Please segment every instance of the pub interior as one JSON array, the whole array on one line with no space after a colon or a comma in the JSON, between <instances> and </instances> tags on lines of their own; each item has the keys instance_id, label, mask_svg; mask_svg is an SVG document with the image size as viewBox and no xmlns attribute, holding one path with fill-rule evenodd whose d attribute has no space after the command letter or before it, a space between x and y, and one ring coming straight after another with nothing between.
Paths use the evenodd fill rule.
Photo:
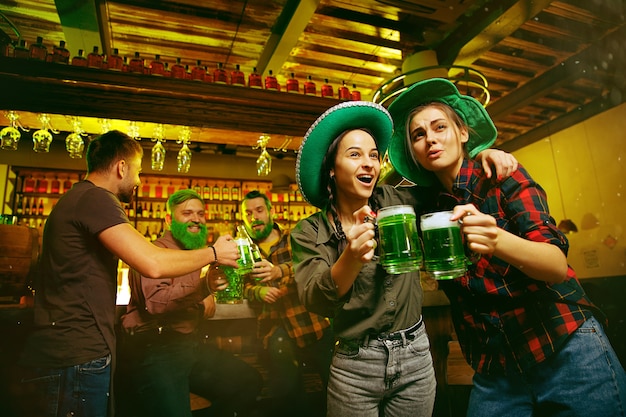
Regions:
<instances>
[{"instance_id":1,"label":"pub interior","mask_svg":"<svg viewBox=\"0 0 626 417\"><path fill-rule=\"evenodd\" d=\"M620 46L626 38L626 12L622 1L506 1L496 5L489 1L386 1L219 1L196 5L180 1L151 3L137 0L93 0L72 11L65 0L0 4L0 139L0 215L0 271L0 415L13 416L8 404L18 378L13 369L32 320L29 288L48 214L65 191L85 177L84 149L92 136L116 128L139 140L144 150L142 185L126 208L131 224L151 241L163 233L166 197L177 189L192 188L205 198L209 243L243 223L239 199L255 188L268 196L276 210L275 222L288 229L318 210L303 199L295 180L295 156L309 125L334 104L361 98L388 106L402 89L419 80L434 77L448 78L484 104L499 131L495 147L512 153L546 190L551 213L570 242L568 260L590 297L609 317L608 335L622 363L626 364L626 315L620 295L626 290L625 200L626 112L626 55ZM424 314L438 381L434 416L463 416L471 388L473 370L464 362L450 317L449 301L434 280L424 278ZM237 355L267 377L257 355L256 312L246 299L240 304L219 304L215 316L201 325L207 343ZM115 382L117 415L132 417L132 388L125 381L122 361ZM119 263L117 311L121 315L128 300L127 265ZM305 373L306 390L315 403L325 394L316 373ZM193 415L210 415L211 402L191 394ZM381 181L394 185L407 185L386 160ZM239 70L244 76L242 85L232 81ZM179 63L185 64L179 79L173 75ZM272 401L264 386L261 404Z\"/></svg>"}]
</instances>

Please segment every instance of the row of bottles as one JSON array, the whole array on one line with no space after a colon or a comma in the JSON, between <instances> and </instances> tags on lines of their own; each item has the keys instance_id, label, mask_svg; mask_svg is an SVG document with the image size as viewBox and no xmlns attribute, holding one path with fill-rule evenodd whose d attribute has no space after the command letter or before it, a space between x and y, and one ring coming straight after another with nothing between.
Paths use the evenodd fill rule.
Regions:
<instances>
[{"instance_id":1,"label":"row of bottles","mask_svg":"<svg viewBox=\"0 0 626 417\"><path fill-rule=\"evenodd\" d=\"M68 177L62 181L56 176L49 181L45 175L37 177L30 175L24 179L22 190L23 193L57 194L62 194L69 190L73 185L75 181Z\"/></svg>"},{"instance_id":2,"label":"row of bottles","mask_svg":"<svg viewBox=\"0 0 626 417\"><path fill-rule=\"evenodd\" d=\"M48 214L45 207L43 199L39 199L20 196L18 196L18 200L16 208L16 215L21 216L43 216Z\"/></svg>"},{"instance_id":3,"label":"row of bottles","mask_svg":"<svg viewBox=\"0 0 626 417\"><path fill-rule=\"evenodd\" d=\"M196 60L195 65L183 64L181 58L176 58L176 62L172 65L162 60L160 55L156 54L148 64L139 52L135 52L132 58L120 55L118 49L114 47L112 55L101 54L98 46L94 46L91 52L86 55L84 49L79 49L77 55L71 57L70 51L66 48L66 44L63 40L49 52L41 37L37 37L37 41L28 47L22 38L13 51L14 58L31 59L77 66L126 72L214 83L241 86L246 86L246 76L238 63L229 74L221 61L217 63L215 68L211 70L200 60ZM247 86L253 88L280 91L284 90L271 70L264 79L254 67L247 79ZM318 95L317 85L309 74L301 89L299 81L292 72L286 82L284 89L290 93L301 93L314 96ZM356 84L352 85L351 91L343 80L342 85L338 87L336 97L340 100L361 100L361 93L356 88ZM320 97L335 97L334 87L327 78L320 87Z\"/></svg>"}]
</instances>

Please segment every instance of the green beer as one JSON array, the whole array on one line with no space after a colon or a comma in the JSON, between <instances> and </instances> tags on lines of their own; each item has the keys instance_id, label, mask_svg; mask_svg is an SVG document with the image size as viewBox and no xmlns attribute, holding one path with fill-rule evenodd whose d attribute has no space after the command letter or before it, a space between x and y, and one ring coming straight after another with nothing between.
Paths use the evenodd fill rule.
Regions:
<instances>
[{"instance_id":1,"label":"green beer","mask_svg":"<svg viewBox=\"0 0 626 417\"><path fill-rule=\"evenodd\" d=\"M237 244L240 255L240 257L237 261L239 267L237 268L236 272L240 275L244 275L252 272L254 265L254 261L252 251L252 249L248 240L244 238L237 238L233 241Z\"/></svg>"},{"instance_id":2,"label":"green beer","mask_svg":"<svg viewBox=\"0 0 626 417\"><path fill-rule=\"evenodd\" d=\"M238 273L236 269L229 266L222 266L219 267L223 272L229 284L227 288L215 293L216 302L222 304L239 304L243 302L243 297L244 275Z\"/></svg>"},{"instance_id":3,"label":"green beer","mask_svg":"<svg viewBox=\"0 0 626 417\"><path fill-rule=\"evenodd\" d=\"M380 239L380 263L387 272L391 274L399 274L419 270L422 259L420 248L418 243L419 239L416 222L416 216L412 206L391 206L379 210L377 214L377 221Z\"/></svg>"},{"instance_id":4,"label":"green beer","mask_svg":"<svg viewBox=\"0 0 626 417\"><path fill-rule=\"evenodd\" d=\"M460 228L458 222L448 220L452 214L451 210L442 212L434 213L422 215L420 223L423 236L424 258L424 264L425 270L431 274L435 279L441 280L457 278L464 275L466 271L466 260Z\"/></svg>"}]
</instances>

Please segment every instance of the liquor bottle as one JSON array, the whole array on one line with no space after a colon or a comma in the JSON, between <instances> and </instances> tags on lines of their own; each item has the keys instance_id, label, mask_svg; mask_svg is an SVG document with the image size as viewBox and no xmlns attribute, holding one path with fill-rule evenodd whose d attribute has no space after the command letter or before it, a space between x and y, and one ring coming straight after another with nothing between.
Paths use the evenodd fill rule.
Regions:
<instances>
[{"instance_id":1,"label":"liquor bottle","mask_svg":"<svg viewBox=\"0 0 626 417\"><path fill-rule=\"evenodd\" d=\"M176 64L174 64L171 68L171 76L172 78L183 79L185 78L185 68L181 63L181 58L177 56L176 60Z\"/></svg>"},{"instance_id":2,"label":"liquor bottle","mask_svg":"<svg viewBox=\"0 0 626 417\"><path fill-rule=\"evenodd\" d=\"M31 214L31 206L30 199L26 198L26 200L25 204L23 208L23 213L26 217L27 216ZM33 205L35 204L33 198Z\"/></svg>"},{"instance_id":3,"label":"liquor bottle","mask_svg":"<svg viewBox=\"0 0 626 417\"><path fill-rule=\"evenodd\" d=\"M154 214L154 218L156 219L160 219L161 217L161 205L159 204L156 209Z\"/></svg>"},{"instance_id":4,"label":"liquor bottle","mask_svg":"<svg viewBox=\"0 0 626 417\"><path fill-rule=\"evenodd\" d=\"M156 54L154 59L150 64L150 73L151 75L162 76L164 75L165 69L164 63L160 60L160 55Z\"/></svg>"},{"instance_id":5,"label":"liquor bottle","mask_svg":"<svg viewBox=\"0 0 626 417\"><path fill-rule=\"evenodd\" d=\"M130 218L134 218L135 216L135 212L134 203L132 202L128 204L128 212L127 216Z\"/></svg>"},{"instance_id":6,"label":"liquor bottle","mask_svg":"<svg viewBox=\"0 0 626 417\"><path fill-rule=\"evenodd\" d=\"M27 193L31 193L35 191L35 180L31 174L27 179L25 179L23 187L23 192Z\"/></svg>"},{"instance_id":7,"label":"liquor bottle","mask_svg":"<svg viewBox=\"0 0 626 417\"><path fill-rule=\"evenodd\" d=\"M222 195L221 199L224 201L228 201L231 199L230 190L226 183L223 186L222 191Z\"/></svg>"},{"instance_id":8,"label":"liquor bottle","mask_svg":"<svg viewBox=\"0 0 626 417\"><path fill-rule=\"evenodd\" d=\"M360 91L356 90L356 84L353 84L353 89L351 92L351 97L352 101L360 101L361 99L361 95Z\"/></svg>"},{"instance_id":9,"label":"liquor bottle","mask_svg":"<svg viewBox=\"0 0 626 417\"><path fill-rule=\"evenodd\" d=\"M205 183L203 187L202 196L203 199L207 200L211 198L211 190L208 184L209 183Z\"/></svg>"},{"instance_id":10,"label":"liquor bottle","mask_svg":"<svg viewBox=\"0 0 626 417\"><path fill-rule=\"evenodd\" d=\"M148 204L144 202L143 204L142 202L142 217L144 218L148 218L150 217L150 213L149 209Z\"/></svg>"},{"instance_id":11,"label":"liquor bottle","mask_svg":"<svg viewBox=\"0 0 626 417\"><path fill-rule=\"evenodd\" d=\"M162 198L163 196L163 187L160 183L160 181L158 181L158 182L155 186L155 198Z\"/></svg>"},{"instance_id":12,"label":"liquor bottle","mask_svg":"<svg viewBox=\"0 0 626 417\"><path fill-rule=\"evenodd\" d=\"M286 84L286 88L287 92L295 93L299 93L299 81L295 78L295 74L292 72L289 79L287 80Z\"/></svg>"},{"instance_id":13,"label":"liquor bottle","mask_svg":"<svg viewBox=\"0 0 626 417\"><path fill-rule=\"evenodd\" d=\"M338 96L339 100L351 100L351 94L349 88L346 86L345 81L342 81L342 85L338 90Z\"/></svg>"},{"instance_id":14,"label":"liquor bottle","mask_svg":"<svg viewBox=\"0 0 626 417\"><path fill-rule=\"evenodd\" d=\"M239 193L239 187L236 185L234 185L231 189L231 200L234 201L238 202L240 198Z\"/></svg>"},{"instance_id":15,"label":"liquor bottle","mask_svg":"<svg viewBox=\"0 0 626 417\"><path fill-rule=\"evenodd\" d=\"M195 81L204 81L206 71L205 67L201 65L201 60L197 60L196 62L196 66L194 66L191 72L191 79Z\"/></svg>"},{"instance_id":16,"label":"liquor bottle","mask_svg":"<svg viewBox=\"0 0 626 417\"><path fill-rule=\"evenodd\" d=\"M20 216L24 214L23 201L23 197L20 193L18 196L16 207L16 213L19 217Z\"/></svg>"},{"instance_id":17,"label":"liquor bottle","mask_svg":"<svg viewBox=\"0 0 626 417\"><path fill-rule=\"evenodd\" d=\"M130 60L128 68L128 72L143 74L144 72L144 62L143 58L140 57L140 53L135 51L134 56L131 60Z\"/></svg>"},{"instance_id":18,"label":"liquor bottle","mask_svg":"<svg viewBox=\"0 0 626 417\"><path fill-rule=\"evenodd\" d=\"M143 216L143 209L142 204L139 204L138 202L136 212L138 218L144 217Z\"/></svg>"},{"instance_id":19,"label":"liquor bottle","mask_svg":"<svg viewBox=\"0 0 626 417\"><path fill-rule=\"evenodd\" d=\"M124 61L123 57L119 55L119 51L117 47L113 49L113 55L109 56L107 61L108 63L107 69L115 71L123 71Z\"/></svg>"},{"instance_id":20,"label":"liquor bottle","mask_svg":"<svg viewBox=\"0 0 626 417\"><path fill-rule=\"evenodd\" d=\"M75 66L86 67L87 67L87 59L84 55L84 53L83 49L79 49L78 51L78 55L77 55L72 58L71 65Z\"/></svg>"},{"instance_id":21,"label":"liquor bottle","mask_svg":"<svg viewBox=\"0 0 626 417\"><path fill-rule=\"evenodd\" d=\"M174 185L173 185L171 181L170 182L167 188L167 192L168 196L167 197L171 196L176 190Z\"/></svg>"},{"instance_id":22,"label":"liquor bottle","mask_svg":"<svg viewBox=\"0 0 626 417\"><path fill-rule=\"evenodd\" d=\"M150 203L148 203L147 210L145 207L143 213L145 218L152 218L153 216L152 204Z\"/></svg>"},{"instance_id":23,"label":"liquor bottle","mask_svg":"<svg viewBox=\"0 0 626 417\"><path fill-rule=\"evenodd\" d=\"M277 78L273 75L273 71L269 70L267 75L265 79L265 89L270 90L274 90L278 91L279 90Z\"/></svg>"},{"instance_id":24,"label":"liquor bottle","mask_svg":"<svg viewBox=\"0 0 626 417\"><path fill-rule=\"evenodd\" d=\"M147 181L142 185L141 190L141 196L144 197L150 197L151 185Z\"/></svg>"},{"instance_id":25,"label":"liquor bottle","mask_svg":"<svg viewBox=\"0 0 626 417\"><path fill-rule=\"evenodd\" d=\"M235 68L236 69L231 72L231 84L234 85L245 86L245 75L240 69L240 65L236 64Z\"/></svg>"},{"instance_id":26,"label":"liquor bottle","mask_svg":"<svg viewBox=\"0 0 626 417\"><path fill-rule=\"evenodd\" d=\"M213 81L214 83L223 84L227 84L228 82L228 78L227 73L223 68L223 64L220 62L217 63L217 67L213 72Z\"/></svg>"},{"instance_id":27,"label":"liquor bottle","mask_svg":"<svg viewBox=\"0 0 626 417\"><path fill-rule=\"evenodd\" d=\"M65 64L69 64L70 56L70 51L65 47L66 43L63 39L59 42L59 46L53 48L52 58L52 62Z\"/></svg>"},{"instance_id":28,"label":"liquor bottle","mask_svg":"<svg viewBox=\"0 0 626 417\"><path fill-rule=\"evenodd\" d=\"M45 177L45 176L41 179L39 181L38 179L36 192L41 193L47 193L48 189L48 181Z\"/></svg>"},{"instance_id":29,"label":"liquor bottle","mask_svg":"<svg viewBox=\"0 0 626 417\"><path fill-rule=\"evenodd\" d=\"M72 188L73 184L69 177L63 182L63 191L64 193L68 191Z\"/></svg>"},{"instance_id":30,"label":"liquor bottle","mask_svg":"<svg viewBox=\"0 0 626 417\"><path fill-rule=\"evenodd\" d=\"M13 57L15 58L24 59L28 59L30 56L30 51L28 47L26 46L26 42L24 39L20 39L19 44L14 48L13 53Z\"/></svg>"},{"instance_id":31,"label":"liquor bottle","mask_svg":"<svg viewBox=\"0 0 626 417\"><path fill-rule=\"evenodd\" d=\"M43 43L43 38L39 35L36 39L36 43L31 44L29 48L29 58L37 60L46 61L47 55L47 47Z\"/></svg>"},{"instance_id":32,"label":"liquor bottle","mask_svg":"<svg viewBox=\"0 0 626 417\"><path fill-rule=\"evenodd\" d=\"M316 84L312 81L312 77L310 74L307 78L307 80L304 84L304 94L307 95L315 95L317 94L316 89Z\"/></svg>"},{"instance_id":33,"label":"liquor bottle","mask_svg":"<svg viewBox=\"0 0 626 417\"><path fill-rule=\"evenodd\" d=\"M333 98L334 94L333 87L329 84L329 80L325 78L324 82L326 82L322 85L321 90L321 96L324 97L328 97Z\"/></svg>"},{"instance_id":34,"label":"liquor bottle","mask_svg":"<svg viewBox=\"0 0 626 417\"><path fill-rule=\"evenodd\" d=\"M251 88L263 88L262 79L261 75L257 73L256 67L253 67L253 72L249 75L248 80L248 86Z\"/></svg>"},{"instance_id":35,"label":"liquor bottle","mask_svg":"<svg viewBox=\"0 0 626 417\"><path fill-rule=\"evenodd\" d=\"M38 215L43 216L44 214L44 206L43 199L40 199L38 207L37 212ZM31 213L33 210L34 209L31 209Z\"/></svg>"},{"instance_id":36,"label":"liquor bottle","mask_svg":"<svg viewBox=\"0 0 626 417\"><path fill-rule=\"evenodd\" d=\"M193 192L194 190L197 194L202 195L202 191L201 187L197 181L193 187Z\"/></svg>"},{"instance_id":37,"label":"liquor bottle","mask_svg":"<svg viewBox=\"0 0 626 417\"><path fill-rule=\"evenodd\" d=\"M213 186L212 193L212 199L215 200L220 200L220 189L217 183Z\"/></svg>"},{"instance_id":38,"label":"liquor bottle","mask_svg":"<svg viewBox=\"0 0 626 417\"><path fill-rule=\"evenodd\" d=\"M101 54L99 54L99 48L98 46L94 46L92 52L90 52L87 56L87 66L89 67L102 69L103 58Z\"/></svg>"}]
</instances>

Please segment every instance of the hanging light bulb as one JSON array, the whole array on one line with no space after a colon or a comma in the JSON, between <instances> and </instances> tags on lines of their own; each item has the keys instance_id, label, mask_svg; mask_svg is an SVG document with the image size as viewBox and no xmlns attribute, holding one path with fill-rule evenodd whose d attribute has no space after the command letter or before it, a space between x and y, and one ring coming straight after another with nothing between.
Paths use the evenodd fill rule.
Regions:
<instances>
[{"instance_id":1,"label":"hanging light bulb","mask_svg":"<svg viewBox=\"0 0 626 417\"><path fill-rule=\"evenodd\" d=\"M70 157L75 159L82 158L85 144L82 136L86 136L86 134L82 128L82 122L76 117L70 117L70 123L72 126L73 132L68 135L66 139L66 149L68 152Z\"/></svg>"},{"instance_id":2,"label":"hanging light bulb","mask_svg":"<svg viewBox=\"0 0 626 417\"><path fill-rule=\"evenodd\" d=\"M267 176L271 171L271 155L267 152L266 148L268 143L271 138L268 134L262 134L257 141L257 145L252 149L262 149L260 156L256 159L257 176Z\"/></svg>"},{"instance_id":3,"label":"hanging light bulb","mask_svg":"<svg viewBox=\"0 0 626 417\"><path fill-rule=\"evenodd\" d=\"M178 172L183 173L187 173L190 168L192 153L188 146L191 132L189 127L183 126L181 129L177 143L182 143L183 145L179 151L177 157L178 167L177 165Z\"/></svg>"},{"instance_id":4,"label":"hanging light bulb","mask_svg":"<svg viewBox=\"0 0 626 417\"><path fill-rule=\"evenodd\" d=\"M127 133L130 137L136 140L141 140L139 129L139 127L135 121L130 121Z\"/></svg>"},{"instance_id":5,"label":"hanging light bulb","mask_svg":"<svg viewBox=\"0 0 626 417\"><path fill-rule=\"evenodd\" d=\"M50 129L56 134L60 133L53 129L50 124L50 118L47 114L43 113L44 114L39 114L38 118L42 124L42 128L33 133L33 151L41 153L45 153L49 152L50 145L53 139L53 137L49 130Z\"/></svg>"},{"instance_id":6,"label":"hanging light bulb","mask_svg":"<svg viewBox=\"0 0 626 417\"><path fill-rule=\"evenodd\" d=\"M9 121L9 125L1 130L0 131L0 140L1 142L0 147L5 150L17 150L19 139L20 141L21 134L18 127L25 131L30 130L25 128L19 123L19 116L16 112L12 111L8 111L5 115Z\"/></svg>"},{"instance_id":7,"label":"hanging light bulb","mask_svg":"<svg viewBox=\"0 0 626 417\"><path fill-rule=\"evenodd\" d=\"M151 154L151 166L152 170L157 171L162 171L164 167L165 158L166 152L165 148L161 142L165 142L164 135L164 128L162 124L156 124L154 131L152 141L156 142L152 149Z\"/></svg>"}]
</instances>

